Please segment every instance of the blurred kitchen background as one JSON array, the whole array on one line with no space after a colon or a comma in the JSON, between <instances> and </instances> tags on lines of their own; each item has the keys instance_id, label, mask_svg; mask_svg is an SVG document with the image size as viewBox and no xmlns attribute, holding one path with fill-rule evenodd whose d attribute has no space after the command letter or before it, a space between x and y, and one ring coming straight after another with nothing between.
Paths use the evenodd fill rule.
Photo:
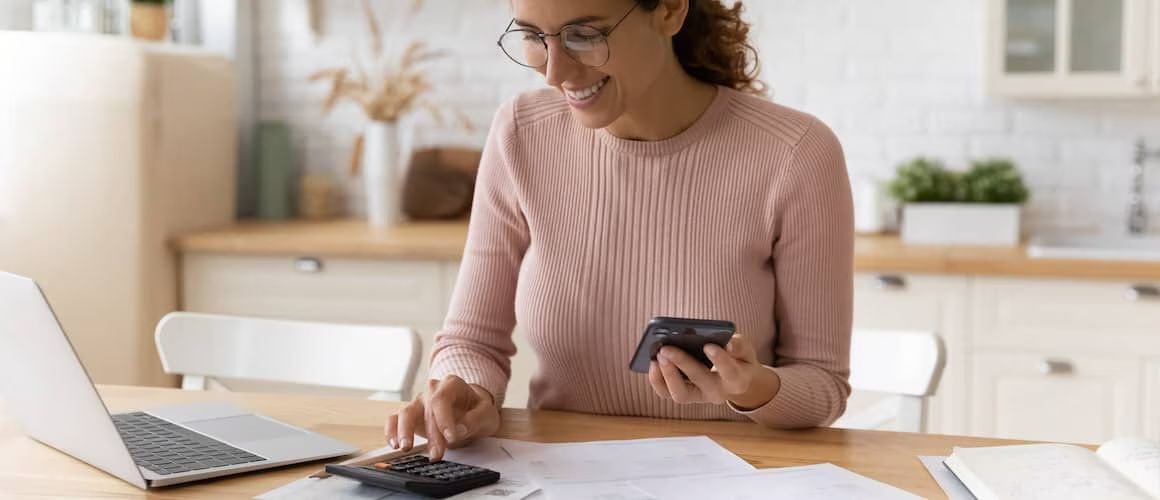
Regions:
<instances>
[{"instance_id":1,"label":"blurred kitchen background","mask_svg":"<svg viewBox=\"0 0 1160 500\"><path fill-rule=\"evenodd\" d=\"M494 43L511 16L504 0L370 0L388 60L396 60L416 41L440 53L420 64L437 115L417 109L383 131L370 128L365 110L343 98L327 113L323 105L337 80L324 70L372 60L373 36L362 0L177 0L170 2L83 0L3 0L0 9L0 99L0 269L29 274L42 282L98 382L172 384L155 363L150 327L168 309L335 321L404 324L418 329L428 346L446 311L462 246L472 173L496 107L518 92L543 87L541 76L508 60ZM816 114L836 131L845 149L857 206L856 327L932 331L944 338L948 363L929 413L933 432L1092 442L1130 433L1160 438L1160 253L1160 142L1160 0L751 0L744 3L772 100ZM981 175L979 199L930 197L920 179L938 176L968 185L961 174L979 160L999 160L1000 181ZM385 189L367 183L381 158L399 154L413 159L410 173ZM535 360L525 347L517 357L507 404L522 405ZM137 9L159 9L165 26L158 32ZM957 202L924 212L932 202Z\"/></svg>"}]
</instances>

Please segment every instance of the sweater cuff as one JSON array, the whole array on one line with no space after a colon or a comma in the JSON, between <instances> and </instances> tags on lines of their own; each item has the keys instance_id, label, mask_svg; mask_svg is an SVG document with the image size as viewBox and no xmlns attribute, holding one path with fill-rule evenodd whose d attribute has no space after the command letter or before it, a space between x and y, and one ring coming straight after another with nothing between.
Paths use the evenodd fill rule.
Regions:
<instances>
[{"instance_id":1,"label":"sweater cuff","mask_svg":"<svg viewBox=\"0 0 1160 500\"><path fill-rule=\"evenodd\" d=\"M445 353L435 360L429 370L429 379L442 379L449 375L455 375L463 379L466 383L478 385L490 392L494 398L496 407L502 407L509 378L500 367L471 355L461 354Z\"/></svg>"},{"instance_id":2,"label":"sweater cuff","mask_svg":"<svg viewBox=\"0 0 1160 500\"><path fill-rule=\"evenodd\" d=\"M749 418L755 422L769 427L790 429L815 427L829 424L828 417L829 409L834 401L844 400L844 397L828 384L820 384L825 393L818 394L819 383L818 374L809 366L792 366L775 367L765 366L765 368L774 371L780 379L780 387L778 393L763 406L750 410L743 410L730 402L726 402L730 409Z\"/></svg>"}]
</instances>

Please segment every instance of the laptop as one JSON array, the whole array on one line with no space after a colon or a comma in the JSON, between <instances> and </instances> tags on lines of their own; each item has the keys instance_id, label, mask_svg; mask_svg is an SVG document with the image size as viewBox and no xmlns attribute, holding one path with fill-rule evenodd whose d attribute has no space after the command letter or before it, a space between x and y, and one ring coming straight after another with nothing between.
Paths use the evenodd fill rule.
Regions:
<instances>
[{"instance_id":1,"label":"laptop","mask_svg":"<svg viewBox=\"0 0 1160 500\"><path fill-rule=\"evenodd\" d=\"M226 403L204 403L156 408L110 415L39 286L33 280L0 271L0 401L7 416L20 423L28 436L143 489L177 484L315 460L326 459L354 453L357 448L313 432L298 428Z\"/></svg>"}]
</instances>

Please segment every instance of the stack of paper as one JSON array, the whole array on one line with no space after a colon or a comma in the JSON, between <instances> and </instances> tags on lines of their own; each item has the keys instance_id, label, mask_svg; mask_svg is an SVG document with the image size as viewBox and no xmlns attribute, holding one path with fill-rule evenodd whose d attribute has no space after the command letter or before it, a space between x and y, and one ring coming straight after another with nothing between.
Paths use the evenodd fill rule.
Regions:
<instances>
[{"instance_id":1,"label":"stack of paper","mask_svg":"<svg viewBox=\"0 0 1160 500\"><path fill-rule=\"evenodd\" d=\"M822 499L913 500L919 497L830 464L758 470L707 437L693 437L571 443L535 443L502 439L484 439L468 448L449 452L446 459L498 470L504 478L498 484L453 497L457 499L515 500L524 498L562 500L599 498L603 500L716 499L784 499L805 500ZM337 499L404 499L412 496L361 486L355 481L339 477L324 479L304 479L257 497L267 500Z\"/></svg>"},{"instance_id":2,"label":"stack of paper","mask_svg":"<svg viewBox=\"0 0 1160 500\"><path fill-rule=\"evenodd\" d=\"M552 500L565 500L598 498L606 500L712 499L788 499L801 500L824 499L913 500L919 497L830 464L774 469L758 470L707 437L693 437L581 443L551 444L503 441L502 445L541 488L544 496Z\"/></svg>"}]
</instances>

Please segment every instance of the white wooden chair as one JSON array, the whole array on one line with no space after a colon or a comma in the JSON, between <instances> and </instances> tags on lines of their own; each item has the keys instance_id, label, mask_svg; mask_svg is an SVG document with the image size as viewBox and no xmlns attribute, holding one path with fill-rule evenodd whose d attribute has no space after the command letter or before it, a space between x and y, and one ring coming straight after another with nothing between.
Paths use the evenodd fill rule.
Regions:
<instances>
[{"instance_id":1,"label":"white wooden chair","mask_svg":"<svg viewBox=\"0 0 1160 500\"><path fill-rule=\"evenodd\" d=\"M850 384L855 391L870 391L892 395L866 408L844 415L832 426L862 429L881 429L894 420L893 430L908 432L926 432L928 397L935 394L945 365L945 348L941 338L931 332L899 331L855 330L852 335Z\"/></svg>"},{"instance_id":2,"label":"white wooden chair","mask_svg":"<svg viewBox=\"0 0 1160 500\"><path fill-rule=\"evenodd\" d=\"M165 373L182 375L182 389L205 390L214 379L268 382L373 392L371 399L408 400L421 353L421 340L413 329L402 327L338 324L253 318L181 312L174 312L163 317L155 330L155 339Z\"/></svg>"}]
</instances>

